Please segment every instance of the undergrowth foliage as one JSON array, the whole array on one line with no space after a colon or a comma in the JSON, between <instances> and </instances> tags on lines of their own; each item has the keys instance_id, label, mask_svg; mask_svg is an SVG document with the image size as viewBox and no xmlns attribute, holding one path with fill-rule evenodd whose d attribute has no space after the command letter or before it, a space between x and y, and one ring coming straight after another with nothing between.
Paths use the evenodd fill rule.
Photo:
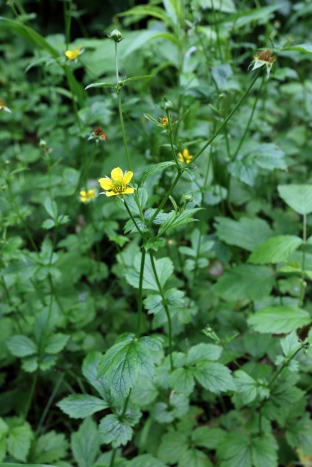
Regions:
<instances>
[{"instance_id":1,"label":"undergrowth foliage","mask_svg":"<svg viewBox=\"0 0 312 467\"><path fill-rule=\"evenodd\" d=\"M131 7L127 5L100 39L71 0L63 2L65 28L54 34L39 33L32 13L18 0L8 2L0 19L2 82L0 105L1 172L0 343L0 462L85 467L267 467L306 465L312 461L311 377L312 361L311 303L312 255L311 217L312 207L310 122L312 115L311 82L308 78L312 48L307 39L310 27L309 2L242 2L231 0L164 0ZM83 35L72 40L72 21L77 21Z\"/></svg>"}]
</instances>

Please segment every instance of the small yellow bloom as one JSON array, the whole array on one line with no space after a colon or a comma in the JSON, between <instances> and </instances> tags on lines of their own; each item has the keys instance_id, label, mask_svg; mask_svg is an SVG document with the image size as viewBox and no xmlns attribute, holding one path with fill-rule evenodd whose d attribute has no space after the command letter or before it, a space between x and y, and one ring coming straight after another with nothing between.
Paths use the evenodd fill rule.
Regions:
<instances>
[{"instance_id":1,"label":"small yellow bloom","mask_svg":"<svg viewBox=\"0 0 312 467\"><path fill-rule=\"evenodd\" d=\"M183 163L189 163L193 157L194 156L190 155L188 149L184 149L182 153L178 153L179 161Z\"/></svg>"},{"instance_id":2,"label":"small yellow bloom","mask_svg":"<svg viewBox=\"0 0 312 467\"><path fill-rule=\"evenodd\" d=\"M87 191L82 190L81 192L80 190L80 194L81 198L80 201L84 203L88 201L89 201L95 197L95 190L93 189L91 189Z\"/></svg>"},{"instance_id":3,"label":"small yellow bloom","mask_svg":"<svg viewBox=\"0 0 312 467\"><path fill-rule=\"evenodd\" d=\"M169 121L167 117L164 117L160 118L160 124L163 126L167 126L167 125Z\"/></svg>"},{"instance_id":4,"label":"small yellow bloom","mask_svg":"<svg viewBox=\"0 0 312 467\"><path fill-rule=\"evenodd\" d=\"M134 192L134 190L132 187L128 187L128 185L131 180L133 176L133 172L127 171L124 173L119 167L112 170L111 175L111 179L107 177L98 180L102 188L107 191L105 193L107 197L125 194L130 194Z\"/></svg>"},{"instance_id":5,"label":"small yellow bloom","mask_svg":"<svg viewBox=\"0 0 312 467\"><path fill-rule=\"evenodd\" d=\"M79 47L73 50L69 50L65 51L65 55L69 60L73 60L77 59L77 57L84 51L82 50L80 45Z\"/></svg>"}]
</instances>

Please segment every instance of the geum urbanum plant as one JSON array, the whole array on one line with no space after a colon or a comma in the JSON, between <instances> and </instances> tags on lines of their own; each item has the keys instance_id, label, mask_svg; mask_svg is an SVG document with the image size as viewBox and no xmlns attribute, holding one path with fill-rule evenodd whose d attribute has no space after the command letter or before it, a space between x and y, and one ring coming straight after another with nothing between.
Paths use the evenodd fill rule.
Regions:
<instances>
[{"instance_id":1,"label":"geum urbanum plant","mask_svg":"<svg viewBox=\"0 0 312 467\"><path fill-rule=\"evenodd\" d=\"M150 78L145 76L119 80L117 46L122 39L121 33L115 29L110 36L115 42L116 66L116 85L108 83L95 83L86 87L111 87L117 94L119 113L128 171L124 171L118 167L111 170L111 177L100 178L99 183L107 197L115 197L130 216L125 226L125 233L139 233L142 251L138 252L136 242L129 247L130 258L120 253L120 261L126 267L124 274L128 283L137 289L137 327L135 333L125 333L119 336L114 345L103 355L97 352L88 355L84 360L82 371L87 380L98 391L98 396L82 394L68 396L57 405L72 418L84 418L103 410L112 411L101 419L98 430L88 418L81 426L78 436L87 436L91 432L99 436L97 443L111 444L112 449L102 462L111 467L116 463L122 462L118 448L133 438L133 429L142 416L141 410L150 410L152 418L145 420L142 434L137 445L144 450L153 423L164 424L173 423L173 429L164 434L158 450L158 460L148 455L139 455L130 462L135 466L148 465L163 466L162 462L169 464L211 466L211 462L205 450L217 450L217 455L223 467L238 465L238 458L247 457L242 465L260 467L265 458L266 465L277 466L277 444L270 425L272 404L280 405L281 394L275 385L278 376L309 343L299 341L294 332L282 341L284 355L279 358L280 369L270 379L253 377L242 369L238 369L233 376L229 368L224 365L225 357L220 361L222 352L229 355L227 346L238 334L222 339L208 326L204 332L214 343L200 343L182 351L180 347L175 349L174 336L179 318L183 324L188 322L191 314L196 314L196 307L193 300L175 287L168 286L173 272L173 263L169 257L155 257L158 250L164 246L166 233L196 220L193 216L203 208L192 208L192 195L186 195L180 207L171 195L184 173L196 180L196 167L194 163L221 132L247 96L260 74L259 70L235 106L228 114L213 135L195 155L190 155L188 148L178 151L176 125L172 112L173 105L165 99L163 107L166 114L159 122L146 113L146 117L167 134L172 154L172 160L156 164L145 171L136 183L124 127L121 93L123 86L132 80ZM231 432L227 435L223 428L205 426L194 428L201 409L189 405L196 397L195 382L199 390L218 395L222 392L233 396L236 407L250 406L253 413L250 418L250 432ZM175 177L157 207L148 207L148 192L143 184L152 176L167 169L175 170ZM213 243L203 241L194 229L192 248L180 249L193 258L193 286L195 281L200 251L207 252ZM143 305L154 318L154 323L165 325L166 335L153 334L142 338ZM265 67L268 75L275 59L267 49L264 54L255 57L254 68ZM297 380L285 371L281 384L294 386ZM167 213L162 210L169 199L173 205L173 210ZM240 364L234 359L236 367L240 368ZM167 346L168 354L163 353ZM186 308L188 317L183 313Z\"/></svg>"}]
</instances>

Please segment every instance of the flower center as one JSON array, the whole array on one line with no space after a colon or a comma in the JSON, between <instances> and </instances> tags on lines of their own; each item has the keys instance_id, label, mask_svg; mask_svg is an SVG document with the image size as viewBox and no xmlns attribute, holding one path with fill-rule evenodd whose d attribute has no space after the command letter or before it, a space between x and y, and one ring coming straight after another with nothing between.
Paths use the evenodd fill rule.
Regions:
<instances>
[{"instance_id":1,"label":"flower center","mask_svg":"<svg viewBox=\"0 0 312 467\"><path fill-rule=\"evenodd\" d=\"M114 193L122 193L127 187L127 185L122 183L121 181L113 181L113 186L112 191L113 189Z\"/></svg>"}]
</instances>

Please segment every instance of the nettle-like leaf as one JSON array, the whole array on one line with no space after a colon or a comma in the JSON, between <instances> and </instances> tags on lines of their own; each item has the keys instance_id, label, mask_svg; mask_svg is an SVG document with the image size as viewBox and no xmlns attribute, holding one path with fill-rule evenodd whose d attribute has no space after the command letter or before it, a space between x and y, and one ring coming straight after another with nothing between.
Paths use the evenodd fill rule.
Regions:
<instances>
[{"instance_id":1,"label":"nettle-like leaf","mask_svg":"<svg viewBox=\"0 0 312 467\"><path fill-rule=\"evenodd\" d=\"M131 401L139 407L143 407L149 404L155 400L159 392L154 382L147 377L143 375L139 375L136 383L131 393Z\"/></svg>"},{"instance_id":2,"label":"nettle-like leaf","mask_svg":"<svg viewBox=\"0 0 312 467\"><path fill-rule=\"evenodd\" d=\"M142 454L130 460L132 461L127 462L126 467L166 467L166 464L165 464L160 460L154 457L150 454Z\"/></svg>"},{"instance_id":3,"label":"nettle-like leaf","mask_svg":"<svg viewBox=\"0 0 312 467\"><path fill-rule=\"evenodd\" d=\"M226 435L226 431L222 429L218 428L211 428L207 426L202 426L197 428L193 431L191 436L192 440L195 445L200 447L204 447L210 450L215 450L223 439L224 439Z\"/></svg>"},{"instance_id":4,"label":"nettle-like leaf","mask_svg":"<svg viewBox=\"0 0 312 467\"><path fill-rule=\"evenodd\" d=\"M217 235L219 239L230 245L234 245L247 250L252 251L272 236L273 232L267 222L262 219L256 218L252 219L245 217L240 218L238 222L231 219L223 217L215 217L216 222L215 226Z\"/></svg>"},{"instance_id":5,"label":"nettle-like leaf","mask_svg":"<svg viewBox=\"0 0 312 467\"><path fill-rule=\"evenodd\" d=\"M248 404L253 401L258 397L262 399L268 397L270 393L268 387L262 382L256 380L249 375L243 370L237 370L234 375L234 378L238 393L242 396L242 400L244 404Z\"/></svg>"},{"instance_id":6,"label":"nettle-like leaf","mask_svg":"<svg viewBox=\"0 0 312 467\"><path fill-rule=\"evenodd\" d=\"M171 309L175 309L183 307L184 303L184 292L180 291L175 288L173 288L166 291L164 295L167 305ZM149 296L144 300L144 304L149 314L154 314L164 310L163 301L162 296L158 294L154 294Z\"/></svg>"},{"instance_id":7,"label":"nettle-like leaf","mask_svg":"<svg viewBox=\"0 0 312 467\"><path fill-rule=\"evenodd\" d=\"M305 215L312 213L312 186L308 185L297 185L293 184L291 185L279 185L278 190L279 194L286 204L300 214Z\"/></svg>"},{"instance_id":8,"label":"nettle-like leaf","mask_svg":"<svg viewBox=\"0 0 312 467\"><path fill-rule=\"evenodd\" d=\"M86 418L79 428L78 432L73 433L71 437L71 446L74 458L77 463L79 467L91 467L93 464L99 452L100 444L100 439L96 423L90 418Z\"/></svg>"},{"instance_id":9,"label":"nettle-like leaf","mask_svg":"<svg viewBox=\"0 0 312 467\"><path fill-rule=\"evenodd\" d=\"M102 398L106 402L108 406L112 405L110 393L110 389L108 385L107 380L104 376L98 377L98 370L102 355L100 352L94 351L86 356L83 362L82 369L82 373L87 380L98 392Z\"/></svg>"},{"instance_id":10,"label":"nettle-like leaf","mask_svg":"<svg viewBox=\"0 0 312 467\"><path fill-rule=\"evenodd\" d=\"M248 324L256 331L262 333L278 333L276 334L288 333L306 325L312 322L310 315L307 311L291 306L272 306L261 309L253 315L248 318Z\"/></svg>"},{"instance_id":11,"label":"nettle-like leaf","mask_svg":"<svg viewBox=\"0 0 312 467\"><path fill-rule=\"evenodd\" d=\"M302 239L296 236L292 235L284 235L271 238L266 241L255 249L248 259L249 263L259 264L276 263L284 261L296 250L302 245Z\"/></svg>"},{"instance_id":12,"label":"nettle-like leaf","mask_svg":"<svg viewBox=\"0 0 312 467\"><path fill-rule=\"evenodd\" d=\"M164 162L157 164L154 165L142 173L139 183L139 185L143 184L147 179L156 173L162 171L168 167L176 165L174 161L168 161ZM155 122L158 124L159 126L159 122Z\"/></svg>"},{"instance_id":13,"label":"nettle-like leaf","mask_svg":"<svg viewBox=\"0 0 312 467\"><path fill-rule=\"evenodd\" d=\"M118 338L116 342L106 353L101 359L98 372L99 378L104 374L111 389L112 393L118 400L122 400L127 396L129 389L134 387L138 375L142 374L150 378L153 378L154 362L151 352L153 350L161 348L161 344L157 339L150 337L144 337L138 340L133 333L125 333Z\"/></svg>"},{"instance_id":14,"label":"nettle-like leaf","mask_svg":"<svg viewBox=\"0 0 312 467\"><path fill-rule=\"evenodd\" d=\"M227 367L221 364L217 363L199 363L193 370L193 374L195 378L203 387L211 392L216 393L227 391L234 391L237 389L230 371Z\"/></svg>"},{"instance_id":15,"label":"nettle-like leaf","mask_svg":"<svg viewBox=\"0 0 312 467\"><path fill-rule=\"evenodd\" d=\"M31 444L31 440L33 439L33 433L29 424L16 417L10 419L8 419L7 422L9 429L7 433L7 449L9 454L15 459L22 462L26 462L27 456L29 452Z\"/></svg>"},{"instance_id":16,"label":"nettle-like leaf","mask_svg":"<svg viewBox=\"0 0 312 467\"><path fill-rule=\"evenodd\" d=\"M15 335L6 342L6 344L8 348L12 355L19 357L24 357L32 355L37 353L38 351L38 347L36 343L32 340L26 336L22 335Z\"/></svg>"},{"instance_id":17,"label":"nettle-like leaf","mask_svg":"<svg viewBox=\"0 0 312 467\"><path fill-rule=\"evenodd\" d=\"M274 285L274 281L275 281L273 272L270 268L263 266L257 266L245 264L242 264L225 272L218 280L216 284L211 288L214 294L228 301L235 301L245 299L247 298L251 300L259 300L269 295ZM261 281L261 287L258 286Z\"/></svg>"},{"instance_id":18,"label":"nettle-like leaf","mask_svg":"<svg viewBox=\"0 0 312 467\"><path fill-rule=\"evenodd\" d=\"M68 396L61 401L56 404L60 407L60 409L72 418L85 418L97 412L105 409L108 407L107 403L103 400L91 395L85 394L73 394Z\"/></svg>"},{"instance_id":19,"label":"nettle-like leaf","mask_svg":"<svg viewBox=\"0 0 312 467\"><path fill-rule=\"evenodd\" d=\"M42 435L33 443L29 457L29 461L35 464L44 463L49 463L57 461L62 458L66 457L69 444L64 435L65 434L57 433L53 430Z\"/></svg>"},{"instance_id":20,"label":"nettle-like leaf","mask_svg":"<svg viewBox=\"0 0 312 467\"><path fill-rule=\"evenodd\" d=\"M173 266L172 261L168 258L162 258L158 260L154 260L157 273L159 281L163 288L167 280L173 272ZM146 255L145 261L143 277L143 288L158 291L159 289L154 273L151 262L150 257ZM129 284L136 288L139 288L140 273L141 263L141 254L137 254L134 259L133 266L134 270L132 269L128 269L125 274L125 276Z\"/></svg>"},{"instance_id":21,"label":"nettle-like leaf","mask_svg":"<svg viewBox=\"0 0 312 467\"><path fill-rule=\"evenodd\" d=\"M121 421L119 417L114 414L110 414L101 420L99 427L99 430L101 442L107 444L112 443L113 447L115 448L121 445L125 445L132 437L133 431L130 425L124 421Z\"/></svg>"}]
</instances>

